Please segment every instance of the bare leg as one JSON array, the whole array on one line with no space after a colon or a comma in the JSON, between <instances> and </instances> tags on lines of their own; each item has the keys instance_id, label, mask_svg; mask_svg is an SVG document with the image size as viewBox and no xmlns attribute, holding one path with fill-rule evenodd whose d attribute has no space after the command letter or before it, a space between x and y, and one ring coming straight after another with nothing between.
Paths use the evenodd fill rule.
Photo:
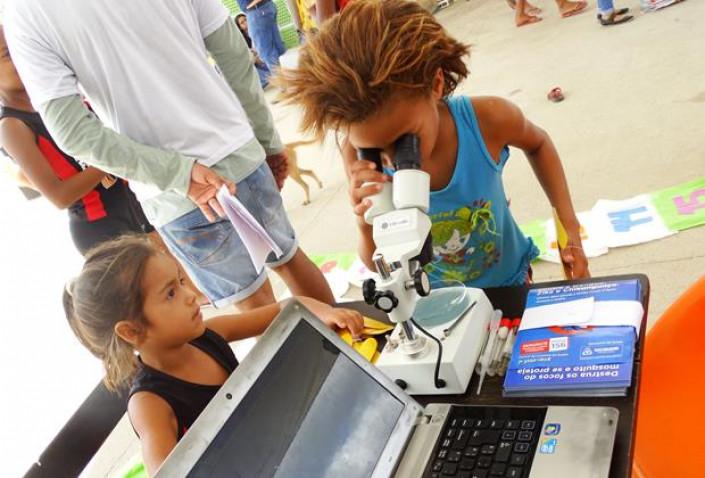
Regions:
<instances>
[{"instance_id":1,"label":"bare leg","mask_svg":"<svg viewBox=\"0 0 705 478\"><path fill-rule=\"evenodd\" d=\"M305 296L313 298L328 304L335 304L335 299L333 294L322 273L304 253L301 249L298 249L293 258L285 264L274 269L281 277L287 285L293 295Z\"/></svg>"},{"instance_id":2,"label":"bare leg","mask_svg":"<svg viewBox=\"0 0 705 478\"><path fill-rule=\"evenodd\" d=\"M527 1L525 1L525 12L533 16L541 14L542 10L538 7L534 5ZM510 8L514 10L517 6L516 0L507 0L507 3Z\"/></svg>"},{"instance_id":3,"label":"bare leg","mask_svg":"<svg viewBox=\"0 0 705 478\"><path fill-rule=\"evenodd\" d=\"M527 14L526 11L528 3L526 0L516 0L515 21L516 26L519 27L541 21L541 18L533 15Z\"/></svg>"},{"instance_id":4,"label":"bare leg","mask_svg":"<svg viewBox=\"0 0 705 478\"><path fill-rule=\"evenodd\" d=\"M255 293L244 299L236 304L237 308L242 312L245 312L260 307L274 303L275 299L271 284L269 280L266 280L260 288Z\"/></svg>"},{"instance_id":5,"label":"bare leg","mask_svg":"<svg viewBox=\"0 0 705 478\"><path fill-rule=\"evenodd\" d=\"M538 15L542 12L541 8L538 7L526 1L526 10L528 14L533 15Z\"/></svg>"}]
</instances>

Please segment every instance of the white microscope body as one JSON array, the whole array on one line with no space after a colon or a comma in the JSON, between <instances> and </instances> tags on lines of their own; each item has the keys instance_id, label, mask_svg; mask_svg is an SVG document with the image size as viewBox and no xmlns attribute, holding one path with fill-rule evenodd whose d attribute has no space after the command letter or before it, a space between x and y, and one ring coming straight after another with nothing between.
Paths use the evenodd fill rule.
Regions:
<instances>
[{"instance_id":1,"label":"white microscope body","mask_svg":"<svg viewBox=\"0 0 705 478\"><path fill-rule=\"evenodd\" d=\"M430 176L421 170L417 137L407 134L397 141L394 161L396 166L391 189L392 198L379 196L391 193L388 188L372 198L374 213L366 215L365 220L373 225L373 236L376 248L373 258L380 279L378 283L370 279L362 286L365 300L388 314L391 321L398 324L392 333L376 364L382 371L410 394L462 394L466 391L483 343L493 308L481 289L466 289L471 306L454 322L426 330L420 329L413 319L418 297L430 294L430 285L428 277L422 268L432 259L431 222L427 214L430 197ZM381 171L380 150L360 150L359 158L374 161ZM442 355L438 356L442 344Z\"/></svg>"}]
</instances>

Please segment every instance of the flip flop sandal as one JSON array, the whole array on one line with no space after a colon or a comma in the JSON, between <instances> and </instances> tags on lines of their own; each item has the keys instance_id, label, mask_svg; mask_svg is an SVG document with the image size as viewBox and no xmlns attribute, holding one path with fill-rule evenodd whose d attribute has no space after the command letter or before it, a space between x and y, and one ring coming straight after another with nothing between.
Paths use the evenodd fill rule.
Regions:
<instances>
[{"instance_id":1,"label":"flip flop sandal","mask_svg":"<svg viewBox=\"0 0 705 478\"><path fill-rule=\"evenodd\" d=\"M528 20L520 24L515 25L518 27L521 27L537 23L541 21L542 21L542 17L530 15L528 15Z\"/></svg>"},{"instance_id":2,"label":"flip flop sandal","mask_svg":"<svg viewBox=\"0 0 705 478\"><path fill-rule=\"evenodd\" d=\"M559 87L553 87L547 95L547 99L550 101L555 103L563 101L565 98L563 94L562 89Z\"/></svg>"},{"instance_id":3,"label":"flip flop sandal","mask_svg":"<svg viewBox=\"0 0 705 478\"><path fill-rule=\"evenodd\" d=\"M615 13L609 17L605 18L605 17L600 18L599 21L602 26L612 26L621 24L626 23L634 19L632 15L620 16Z\"/></svg>"},{"instance_id":4,"label":"flip flop sandal","mask_svg":"<svg viewBox=\"0 0 705 478\"><path fill-rule=\"evenodd\" d=\"M629 8L627 7L623 8L622 8L615 11L615 14L619 16L620 15L624 15L629 12ZM602 14L598 12L597 17L598 21L602 19Z\"/></svg>"},{"instance_id":5,"label":"flip flop sandal","mask_svg":"<svg viewBox=\"0 0 705 478\"><path fill-rule=\"evenodd\" d=\"M586 1L582 1L577 3L575 7L571 10L561 14L561 18L566 18L585 12L588 5Z\"/></svg>"}]
</instances>

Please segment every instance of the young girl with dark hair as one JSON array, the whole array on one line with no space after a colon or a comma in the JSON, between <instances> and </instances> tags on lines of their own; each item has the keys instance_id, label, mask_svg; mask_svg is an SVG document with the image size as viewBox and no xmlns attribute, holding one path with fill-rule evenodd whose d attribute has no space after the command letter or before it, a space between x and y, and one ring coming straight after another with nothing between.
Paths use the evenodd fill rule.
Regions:
<instances>
[{"instance_id":1,"label":"young girl with dark hair","mask_svg":"<svg viewBox=\"0 0 705 478\"><path fill-rule=\"evenodd\" d=\"M204 321L193 291L184 285L184 278L174 259L160 252L147 239L127 236L117 240L104 243L89 252L82 273L66 287L63 299L65 311L71 328L84 346L104 363L106 387L113 390L129 386L128 413L132 424L142 443L143 457L149 473L153 474L239 363L227 343L262 334L281 309L279 304L264 306L242 314L218 316ZM310 298L299 297L300 301L330 327L348 328L355 337L362 331L363 321L359 313L345 309L338 309Z\"/></svg>"}]
</instances>

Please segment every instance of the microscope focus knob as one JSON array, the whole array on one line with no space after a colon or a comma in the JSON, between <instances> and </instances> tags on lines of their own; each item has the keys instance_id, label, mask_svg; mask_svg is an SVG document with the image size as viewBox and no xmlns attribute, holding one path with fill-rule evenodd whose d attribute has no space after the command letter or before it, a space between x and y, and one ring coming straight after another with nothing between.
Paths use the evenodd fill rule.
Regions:
<instances>
[{"instance_id":1,"label":"microscope focus knob","mask_svg":"<svg viewBox=\"0 0 705 478\"><path fill-rule=\"evenodd\" d=\"M375 305L378 309L386 313L392 312L391 311L398 306L398 300L392 291L384 291L376 294Z\"/></svg>"},{"instance_id":2,"label":"microscope focus knob","mask_svg":"<svg viewBox=\"0 0 705 478\"><path fill-rule=\"evenodd\" d=\"M421 269L420 269L415 272L414 277L414 287L416 291L420 296L424 297L429 295L431 290L430 280L427 273Z\"/></svg>"},{"instance_id":3,"label":"microscope focus knob","mask_svg":"<svg viewBox=\"0 0 705 478\"><path fill-rule=\"evenodd\" d=\"M362 288L363 296L365 302L370 305L374 305L376 298L376 283L374 279L370 278L363 282Z\"/></svg>"}]
</instances>

